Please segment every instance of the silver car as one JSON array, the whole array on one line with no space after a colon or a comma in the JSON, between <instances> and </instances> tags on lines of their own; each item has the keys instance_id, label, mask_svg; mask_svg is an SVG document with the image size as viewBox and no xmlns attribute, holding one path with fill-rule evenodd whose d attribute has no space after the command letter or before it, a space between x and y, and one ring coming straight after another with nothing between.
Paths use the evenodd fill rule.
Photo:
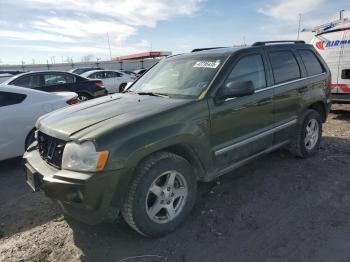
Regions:
<instances>
[{"instance_id":1,"label":"silver car","mask_svg":"<svg viewBox=\"0 0 350 262\"><path fill-rule=\"evenodd\" d=\"M96 70L92 71L89 71L85 73L81 74L81 76L91 79L99 79L103 81L105 89L106 88L108 92L109 93L114 93L123 91L127 85L128 82L133 82L136 78L135 76L115 70Z\"/></svg>"}]
</instances>

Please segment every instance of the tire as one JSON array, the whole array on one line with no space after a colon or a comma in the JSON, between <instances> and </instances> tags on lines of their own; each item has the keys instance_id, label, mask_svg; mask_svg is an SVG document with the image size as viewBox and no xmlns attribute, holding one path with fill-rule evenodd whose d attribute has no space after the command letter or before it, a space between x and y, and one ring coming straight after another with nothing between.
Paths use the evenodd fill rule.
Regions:
<instances>
[{"instance_id":1,"label":"tire","mask_svg":"<svg viewBox=\"0 0 350 262\"><path fill-rule=\"evenodd\" d=\"M187 160L175 154L167 152L159 152L145 158L135 171L134 177L129 187L127 195L122 208L122 214L124 219L129 225L132 228L142 235L149 237L159 237L167 234L175 230L185 219L189 214L193 207L195 202L197 189L197 183L191 166ZM166 186L171 184L172 177L174 181L173 186Z\"/></svg>"},{"instance_id":2,"label":"tire","mask_svg":"<svg viewBox=\"0 0 350 262\"><path fill-rule=\"evenodd\" d=\"M309 157L313 155L318 151L321 140L322 134L322 120L320 115L316 110L309 109L301 116L300 120L297 125L296 130L295 136L294 136L289 148L291 153L296 157L305 158ZM314 129L311 137L311 133L307 131L311 129L313 123L318 130ZM314 138L314 140L311 139L312 135Z\"/></svg>"},{"instance_id":3,"label":"tire","mask_svg":"<svg viewBox=\"0 0 350 262\"><path fill-rule=\"evenodd\" d=\"M119 87L119 93L123 92L125 88L127 85L126 83L122 83Z\"/></svg>"},{"instance_id":4,"label":"tire","mask_svg":"<svg viewBox=\"0 0 350 262\"><path fill-rule=\"evenodd\" d=\"M91 96L87 94L83 93L78 93L78 98L80 102L82 102L87 101L91 99Z\"/></svg>"},{"instance_id":5,"label":"tire","mask_svg":"<svg viewBox=\"0 0 350 262\"><path fill-rule=\"evenodd\" d=\"M25 152L31 144L35 141L35 131L36 130L32 129L27 136L25 140Z\"/></svg>"}]
</instances>

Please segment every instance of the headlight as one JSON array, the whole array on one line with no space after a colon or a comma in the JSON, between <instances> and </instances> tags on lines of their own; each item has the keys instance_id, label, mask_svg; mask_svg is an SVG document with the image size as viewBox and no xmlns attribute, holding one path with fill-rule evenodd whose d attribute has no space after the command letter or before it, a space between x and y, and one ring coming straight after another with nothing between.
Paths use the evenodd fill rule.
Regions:
<instances>
[{"instance_id":1,"label":"headlight","mask_svg":"<svg viewBox=\"0 0 350 262\"><path fill-rule=\"evenodd\" d=\"M79 144L72 142L66 144L63 154L62 163L62 169L77 171L99 171L103 170L108 158L109 152L105 151L97 152L93 143L88 141L81 144Z\"/></svg>"}]
</instances>

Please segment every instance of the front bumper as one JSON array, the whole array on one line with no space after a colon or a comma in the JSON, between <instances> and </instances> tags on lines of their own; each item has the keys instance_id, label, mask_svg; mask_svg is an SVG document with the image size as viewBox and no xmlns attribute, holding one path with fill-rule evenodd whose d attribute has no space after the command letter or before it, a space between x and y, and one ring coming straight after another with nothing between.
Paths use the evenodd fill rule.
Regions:
<instances>
[{"instance_id":1,"label":"front bumper","mask_svg":"<svg viewBox=\"0 0 350 262\"><path fill-rule=\"evenodd\" d=\"M40 189L44 191L47 196L52 199L57 201L67 215L83 222L90 224L96 224L108 219L111 213L117 214L120 207L115 204L121 201L114 201L115 193L118 187L122 173L122 171L110 171L94 173L85 173L66 170L60 170L53 167L46 163L41 157L37 149L23 154L25 168L29 169L37 177L40 182Z\"/></svg>"}]
</instances>

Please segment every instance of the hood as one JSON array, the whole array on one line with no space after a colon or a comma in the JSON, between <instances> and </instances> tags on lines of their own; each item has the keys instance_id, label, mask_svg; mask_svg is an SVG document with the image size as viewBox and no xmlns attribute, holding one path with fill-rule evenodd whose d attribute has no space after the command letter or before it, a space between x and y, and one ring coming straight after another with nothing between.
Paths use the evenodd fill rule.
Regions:
<instances>
[{"instance_id":1,"label":"hood","mask_svg":"<svg viewBox=\"0 0 350 262\"><path fill-rule=\"evenodd\" d=\"M67 140L73 135L85 129L109 120L115 121L115 125L121 124L121 119L123 119L123 124L125 124L125 118L130 122L143 116L147 116L161 112L178 106L187 103L192 100L186 99L175 99L169 98L123 93L125 94L117 94L95 99L76 105L64 108L48 114L38 119L36 128L46 134L60 139Z\"/></svg>"}]
</instances>

